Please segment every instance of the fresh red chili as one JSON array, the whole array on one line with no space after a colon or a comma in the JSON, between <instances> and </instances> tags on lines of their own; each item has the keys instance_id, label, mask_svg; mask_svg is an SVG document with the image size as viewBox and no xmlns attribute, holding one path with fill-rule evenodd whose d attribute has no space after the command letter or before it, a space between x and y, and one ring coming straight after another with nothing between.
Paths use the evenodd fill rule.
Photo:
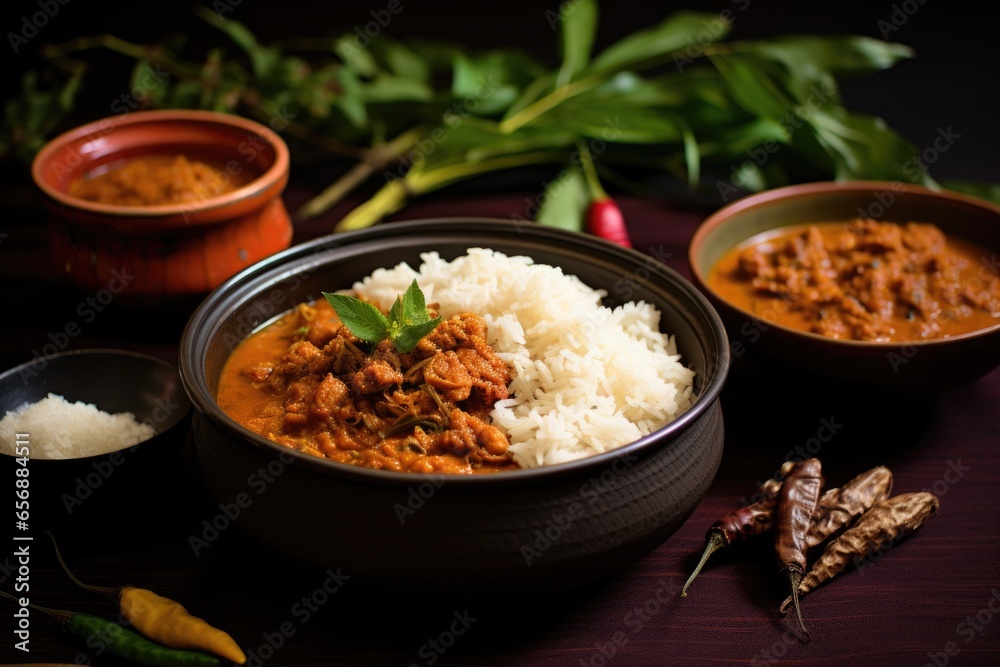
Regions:
<instances>
[{"instance_id":1,"label":"fresh red chili","mask_svg":"<svg viewBox=\"0 0 1000 667\"><path fill-rule=\"evenodd\" d=\"M587 214L587 229L591 234L629 248L632 246L621 210L613 200L608 199L596 199L590 204Z\"/></svg>"}]
</instances>

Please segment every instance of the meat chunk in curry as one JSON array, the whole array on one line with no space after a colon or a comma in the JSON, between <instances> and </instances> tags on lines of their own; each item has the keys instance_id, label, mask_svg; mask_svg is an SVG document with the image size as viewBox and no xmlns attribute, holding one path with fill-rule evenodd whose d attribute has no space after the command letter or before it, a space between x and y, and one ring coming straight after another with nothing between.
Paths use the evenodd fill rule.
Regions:
<instances>
[{"instance_id":1,"label":"meat chunk in curry","mask_svg":"<svg viewBox=\"0 0 1000 667\"><path fill-rule=\"evenodd\" d=\"M376 469L419 472L474 473L516 469L505 434L490 424L489 414L497 400L508 398L509 369L488 344L486 323L474 314L461 314L444 321L410 352L401 355L387 339L374 346L358 339L342 324L326 301L311 305L301 304L291 313L240 343L224 367L216 397L221 409L247 428L282 445L332 460Z\"/></svg>"},{"instance_id":2,"label":"meat chunk in curry","mask_svg":"<svg viewBox=\"0 0 1000 667\"><path fill-rule=\"evenodd\" d=\"M953 336L1000 324L1000 278L990 268L990 253L967 242L946 237L936 225L911 223L903 225L861 219L843 223L829 223L799 228L730 251L716 264L707 283L729 302L768 321L830 337L864 341L915 341Z\"/></svg>"}]
</instances>

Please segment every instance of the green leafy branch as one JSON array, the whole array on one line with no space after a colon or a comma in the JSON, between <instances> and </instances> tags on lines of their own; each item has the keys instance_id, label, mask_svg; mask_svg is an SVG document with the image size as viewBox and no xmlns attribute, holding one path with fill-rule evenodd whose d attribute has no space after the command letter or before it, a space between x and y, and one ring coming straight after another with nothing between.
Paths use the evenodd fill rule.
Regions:
<instances>
[{"instance_id":1,"label":"green leafy branch","mask_svg":"<svg viewBox=\"0 0 1000 667\"><path fill-rule=\"evenodd\" d=\"M838 88L839 79L878 72L914 55L907 47L864 37L785 37L760 41L725 41L729 26L717 15L680 11L593 54L599 18L596 0L564 3L559 32L560 63L547 69L512 48L476 53L452 44L414 40L399 42L383 33L362 46L354 33L331 39L303 38L262 45L245 25L199 8L199 16L223 33L240 52L232 56L225 47L211 48L201 61L184 60L181 44L138 45L110 35L82 38L43 50L54 67L66 73L65 79L28 74L22 96L7 104L0 153L30 157L71 111L87 67L78 56L94 48L108 49L135 60L134 81L150 68L160 68L171 75L148 93L141 106L214 109L280 124L280 132L299 143L292 153L301 158L307 146L357 162L298 213L301 218L321 215L359 187L376 179L385 182L374 195L339 221L338 230L363 228L404 207L411 198L481 175L536 164L553 164L560 174L549 183L538 217L543 223L578 229L584 182L578 169L578 145L588 146L599 175L631 190L638 186L621 177L620 166L665 172L725 199L740 191L755 191L803 180L864 179L917 182L932 188L942 187L924 170L907 170L918 150L880 119L845 109ZM948 182L947 186L1000 201L997 186Z\"/></svg>"}]
</instances>

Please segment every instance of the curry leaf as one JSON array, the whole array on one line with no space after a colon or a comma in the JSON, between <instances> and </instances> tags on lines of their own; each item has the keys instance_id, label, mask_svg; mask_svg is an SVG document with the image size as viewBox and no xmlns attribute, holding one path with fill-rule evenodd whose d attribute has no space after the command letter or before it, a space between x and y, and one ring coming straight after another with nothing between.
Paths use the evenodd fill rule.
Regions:
<instances>
[{"instance_id":1,"label":"curry leaf","mask_svg":"<svg viewBox=\"0 0 1000 667\"><path fill-rule=\"evenodd\" d=\"M913 57L913 50L904 45L861 36L835 37L791 36L750 43L741 43L740 50L768 57L782 62L791 69L828 72L832 74L865 73L886 69L903 59Z\"/></svg>"},{"instance_id":2,"label":"curry leaf","mask_svg":"<svg viewBox=\"0 0 1000 667\"><path fill-rule=\"evenodd\" d=\"M556 80L556 87L568 84L585 68L588 62L596 33L598 18L598 8L595 0L576 0L576 2L563 3L560 9L560 39L562 50L562 64Z\"/></svg>"},{"instance_id":3,"label":"curry leaf","mask_svg":"<svg viewBox=\"0 0 1000 667\"><path fill-rule=\"evenodd\" d=\"M575 168L569 168L546 187L544 195L536 220L541 225L576 231L582 231L585 211L590 203L590 199L585 178L581 171Z\"/></svg>"},{"instance_id":4,"label":"curry leaf","mask_svg":"<svg viewBox=\"0 0 1000 667\"><path fill-rule=\"evenodd\" d=\"M393 345L399 352L404 354L412 351L423 337L429 334L437 327L440 322L440 318L435 318L428 321L403 327L393 339Z\"/></svg>"},{"instance_id":5,"label":"curry leaf","mask_svg":"<svg viewBox=\"0 0 1000 667\"><path fill-rule=\"evenodd\" d=\"M625 69L646 61L666 55L685 47L719 40L725 37L729 29L729 25L721 19L719 15L690 12L677 12L657 26L633 34L612 45L594 59L588 71L601 72Z\"/></svg>"},{"instance_id":6,"label":"curry leaf","mask_svg":"<svg viewBox=\"0 0 1000 667\"><path fill-rule=\"evenodd\" d=\"M227 19L203 6L198 5L193 9L199 16L211 25L224 33L247 54L250 59L254 74L258 77L265 77L280 59L280 52L275 48L260 45L251 31L242 23L231 19Z\"/></svg>"},{"instance_id":7,"label":"curry leaf","mask_svg":"<svg viewBox=\"0 0 1000 667\"><path fill-rule=\"evenodd\" d=\"M945 181L940 184L947 189L964 194L970 195L996 204L1000 204L1000 185L991 183L964 181Z\"/></svg>"},{"instance_id":8,"label":"curry leaf","mask_svg":"<svg viewBox=\"0 0 1000 667\"><path fill-rule=\"evenodd\" d=\"M386 317L373 305L356 298L340 294L322 292L324 296L348 330L360 339L376 343L385 338L389 329L389 323Z\"/></svg>"}]
</instances>

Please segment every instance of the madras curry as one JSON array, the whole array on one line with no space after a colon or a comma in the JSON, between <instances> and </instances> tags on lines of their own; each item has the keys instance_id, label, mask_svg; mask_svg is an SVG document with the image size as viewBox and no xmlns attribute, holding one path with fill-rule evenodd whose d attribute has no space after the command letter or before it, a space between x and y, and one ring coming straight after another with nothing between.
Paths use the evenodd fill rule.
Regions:
<instances>
[{"instance_id":1,"label":"madras curry","mask_svg":"<svg viewBox=\"0 0 1000 667\"><path fill-rule=\"evenodd\" d=\"M352 335L327 302L298 305L295 310L242 341L231 354L222 370L216 400L226 413L245 427L284 446L331 460L381 470L433 473L484 473L518 468L511 455L507 436L488 422L495 401L508 398L509 369L488 344L486 322L474 314L462 314L443 321L410 352L401 355L387 339L373 346Z\"/></svg>"},{"instance_id":2,"label":"madras curry","mask_svg":"<svg viewBox=\"0 0 1000 667\"><path fill-rule=\"evenodd\" d=\"M732 249L715 264L706 283L730 304L773 323L834 338L864 341L916 341L954 336L1000 324L1000 278L983 262L991 253L968 242L946 236L936 225L912 223L904 225L860 219L843 223L826 223L786 229Z\"/></svg>"},{"instance_id":3,"label":"madras curry","mask_svg":"<svg viewBox=\"0 0 1000 667\"><path fill-rule=\"evenodd\" d=\"M152 154L134 157L101 173L88 175L70 185L69 194L82 199L99 203L126 206L150 206L194 203L234 191L254 179L258 174L240 165L239 170L229 170L214 166L207 161L190 159L184 155L164 155Z\"/></svg>"}]
</instances>

